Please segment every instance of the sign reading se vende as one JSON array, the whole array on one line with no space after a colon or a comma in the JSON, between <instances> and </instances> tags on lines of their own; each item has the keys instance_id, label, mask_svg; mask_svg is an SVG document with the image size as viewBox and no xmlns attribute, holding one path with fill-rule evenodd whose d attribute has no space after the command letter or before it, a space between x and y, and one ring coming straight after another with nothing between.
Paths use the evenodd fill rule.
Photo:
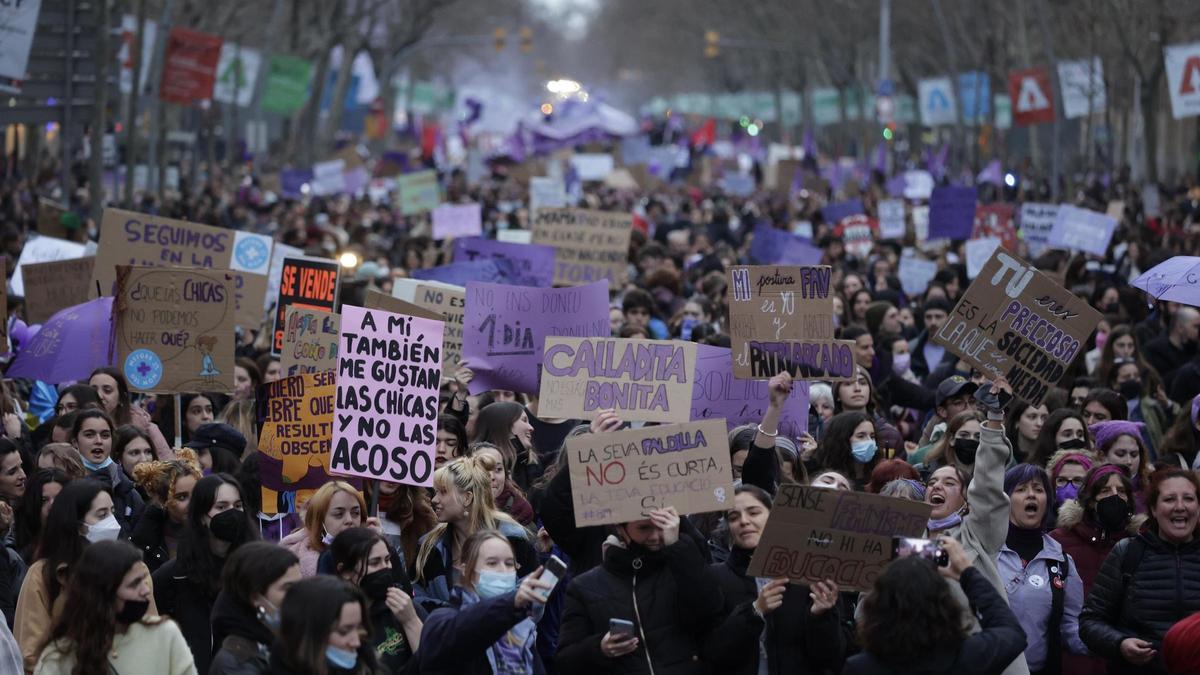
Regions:
<instances>
[{"instance_id":1,"label":"sign reading se vende","mask_svg":"<svg viewBox=\"0 0 1200 675\"><path fill-rule=\"evenodd\" d=\"M603 409L616 409L625 421L670 422L690 422L693 379L696 363L696 344L689 342L603 338L546 337L542 364L539 412L547 418L592 419Z\"/></svg>"},{"instance_id":2,"label":"sign reading se vende","mask_svg":"<svg viewBox=\"0 0 1200 675\"><path fill-rule=\"evenodd\" d=\"M286 317L288 307L298 307L331 313L335 307L339 283L340 265L335 261L300 258L296 259L286 258L283 263L278 299L275 306L273 353L278 356L283 348Z\"/></svg>"},{"instance_id":3,"label":"sign reading se vende","mask_svg":"<svg viewBox=\"0 0 1200 675\"><path fill-rule=\"evenodd\" d=\"M647 518L650 511L671 506L681 515L721 510L733 503L733 489L726 426L723 420L702 421L625 430L602 435L586 434L568 438L567 449L576 525L580 527L628 522Z\"/></svg>"},{"instance_id":4,"label":"sign reading se vende","mask_svg":"<svg viewBox=\"0 0 1200 675\"><path fill-rule=\"evenodd\" d=\"M933 339L991 378L1005 376L1012 386L1015 395L1035 405L1039 404L1049 388L1057 385L1101 319L1101 314L1087 303L1057 284L1045 274L999 247L994 252Z\"/></svg>"}]
</instances>

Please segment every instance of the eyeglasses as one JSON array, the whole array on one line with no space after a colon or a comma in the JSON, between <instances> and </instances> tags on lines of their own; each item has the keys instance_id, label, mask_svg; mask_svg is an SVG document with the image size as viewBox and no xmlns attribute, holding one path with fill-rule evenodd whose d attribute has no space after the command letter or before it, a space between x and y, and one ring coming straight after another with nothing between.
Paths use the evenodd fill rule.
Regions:
<instances>
[{"instance_id":1,"label":"eyeglasses","mask_svg":"<svg viewBox=\"0 0 1200 675\"><path fill-rule=\"evenodd\" d=\"M1067 486L1068 484L1073 485L1077 488L1082 488L1084 481L1084 477L1069 478L1062 476L1060 476L1055 479L1055 484L1057 488L1061 488Z\"/></svg>"}]
</instances>

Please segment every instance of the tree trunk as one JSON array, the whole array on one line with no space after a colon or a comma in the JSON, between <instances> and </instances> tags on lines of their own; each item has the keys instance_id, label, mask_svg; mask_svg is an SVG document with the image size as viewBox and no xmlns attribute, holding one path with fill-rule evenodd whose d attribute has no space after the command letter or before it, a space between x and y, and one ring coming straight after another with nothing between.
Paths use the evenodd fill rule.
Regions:
<instances>
[{"instance_id":1,"label":"tree trunk","mask_svg":"<svg viewBox=\"0 0 1200 675\"><path fill-rule=\"evenodd\" d=\"M143 35L145 30L147 9L147 0L137 0L137 27L130 50L133 61L132 84L128 99L129 103L126 121L126 176L124 188L124 207L133 209L134 179L133 175L137 160L138 121L141 89Z\"/></svg>"},{"instance_id":2,"label":"tree trunk","mask_svg":"<svg viewBox=\"0 0 1200 675\"><path fill-rule=\"evenodd\" d=\"M1143 126L1143 137L1145 152L1145 178L1147 182L1158 182L1158 116L1157 77L1150 81L1144 83L1141 95L1141 111Z\"/></svg>"},{"instance_id":3,"label":"tree trunk","mask_svg":"<svg viewBox=\"0 0 1200 675\"><path fill-rule=\"evenodd\" d=\"M109 67L110 19L110 0L99 0L96 5L97 21L99 28L96 32L96 52L99 56L96 65L96 84L90 137L91 147L91 155L89 165L89 193L90 217L96 224L100 222L105 202L103 180L104 167L103 160L103 148L107 119L108 93L107 79Z\"/></svg>"},{"instance_id":4,"label":"tree trunk","mask_svg":"<svg viewBox=\"0 0 1200 675\"><path fill-rule=\"evenodd\" d=\"M298 114L289 145L290 147L289 155L295 163L301 166L309 166L312 162L312 143L321 101L323 94L325 81L328 77L329 63L329 55L328 50L322 50L322 54L318 59L312 83L312 89L308 100Z\"/></svg>"},{"instance_id":5,"label":"tree trunk","mask_svg":"<svg viewBox=\"0 0 1200 675\"><path fill-rule=\"evenodd\" d=\"M348 43L343 46L343 54L331 99L329 114L318 144L319 149L322 155L332 149L339 127L352 79L353 64L357 53Z\"/></svg>"}]
</instances>

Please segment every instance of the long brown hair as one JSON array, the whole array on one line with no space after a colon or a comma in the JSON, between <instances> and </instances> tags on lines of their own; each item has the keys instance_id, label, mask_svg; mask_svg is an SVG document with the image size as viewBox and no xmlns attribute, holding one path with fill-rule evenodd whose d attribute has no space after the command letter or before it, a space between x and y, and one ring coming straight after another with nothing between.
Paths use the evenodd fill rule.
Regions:
<instances>
[{"instance_id":1,"label":"long brown hair","mask_svg":"<svg viewBox=\"0 0 1200 675\"><path fill-rule=\"evenodd\" d=\"M420 538L437 526L437 518L432 508L426 489L418 486L400 485L395 493L391 495L384 514L389 521L401 527L401 542L405 565L416 559ZM381 494L381 502L385 498Z\"/></svg>"},{"instance_id":2,"label":"long brown hair","mask_svg":"<svg viewBox=\"0 0 1200 675\"><path fill-rule=\"evenodd\" d=\"M959 606L946 582L929 562L917 557L904 557L891 562L875 581L872 593L865 595L858 624L858 636L864 650L888 666L901 669L930 653L956 651L966 638L967 632Z\"/></svg>"}]
</instances>

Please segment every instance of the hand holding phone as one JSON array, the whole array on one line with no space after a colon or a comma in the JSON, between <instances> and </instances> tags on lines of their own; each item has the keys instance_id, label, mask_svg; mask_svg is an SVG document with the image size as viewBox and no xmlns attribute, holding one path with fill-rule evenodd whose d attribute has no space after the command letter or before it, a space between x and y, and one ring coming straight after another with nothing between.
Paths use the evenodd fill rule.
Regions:
<instances>
[{"instance_id":1,"label":"hand holding phone","mask_svg":"<svg viewBox=\"0 0 1200 675\"><path fill-rule=\"evenodd\" d=\"M551 555L544 565L540 580L549 586L539 590L545 603L559 581L565 578L567 570L566 564L556 556Z\"/></svg>"},{"instance_id":2,"label":"hand holding phone","mask_svg":"<svg viewBox=\"0 0 1200 675\"><path fill-rule=\"evenodd\" d=\"M634 652L638 646L638 638L634 635L635 629L634 624L628 620L612 618L609 624L609 631L603 636L600 647L604 656L611 658L617 658Z\"/></svg>"}]
</instances>

